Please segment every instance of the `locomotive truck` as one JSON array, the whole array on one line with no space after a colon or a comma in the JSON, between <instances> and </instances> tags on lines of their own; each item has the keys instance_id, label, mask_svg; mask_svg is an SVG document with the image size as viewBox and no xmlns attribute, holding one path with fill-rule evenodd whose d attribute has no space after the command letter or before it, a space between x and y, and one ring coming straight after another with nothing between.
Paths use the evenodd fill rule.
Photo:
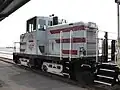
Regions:
<instances>
[{"instance_id":1,"label":"locomotive truck","mask_svg":"<svg viewBox=\"0 0 120 90\"><path fill-rule=\"evenodd\" d=\"M108 42L107 33L106 31L105 36L103 40L102 49L102 55L99 55L99 47L98 42L99 44L98 33L98 27L95 22L90 22L84 23L86 22L65 23L60 22L60 21L57 16L45 17L40 17L36 16L26 21L27 22L26 27L26 33L20 35L20 52L14 52L13 55L13 61L17 64L23 65L27 66L31 68L34 67L38 67L41 71L59 75L79 82L83 81L83 82L91 84L92 83L99 83L109 85L114 85L118 83L119 83L119 68L117 64L108 62ZM116 40L112 40L111 43L111 62L116 62Z\"/></svg>"}]
</instances>

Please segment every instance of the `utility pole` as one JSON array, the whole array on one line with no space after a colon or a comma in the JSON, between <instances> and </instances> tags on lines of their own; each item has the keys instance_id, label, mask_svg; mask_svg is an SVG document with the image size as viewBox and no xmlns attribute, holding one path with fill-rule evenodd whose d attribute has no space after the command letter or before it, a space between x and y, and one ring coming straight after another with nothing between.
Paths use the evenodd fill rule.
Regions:
<instances>
[{"instance_id":1,"label":"utility pole","mask_svg":"<svg viewBox=\"0 0 120 90\"><path fill-rule=\"evenodd\" d=\"M117 47L118 51L117 49L118 53L117 54L117 63L120 67L120 19L119 14L120 16L119 11L120 0L115 0L115 3L117 3L117 18L118 22L117 20L118 24L118 33L117 31L118 35L118 38L117 36L118 43L117 41L118 45L118 49Z\"/></svg>"}]
</instances>

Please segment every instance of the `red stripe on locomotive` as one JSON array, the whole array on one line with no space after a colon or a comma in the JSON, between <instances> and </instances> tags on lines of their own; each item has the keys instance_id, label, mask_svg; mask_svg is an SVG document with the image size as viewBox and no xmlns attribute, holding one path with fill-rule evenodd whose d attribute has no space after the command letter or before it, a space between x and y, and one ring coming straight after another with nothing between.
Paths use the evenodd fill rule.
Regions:
<instances>
[{"instance_id":1,"label":"red stripe on locomotive","mask_svg":"<svg viewBox=\"0 0 120 90\"><path fill-rule=\"evenodd\" d=\"M87 27L86 27L83 25L79 26L77 26L66 28L61 29L51 30L50 31L51 34L56 34L61 32L59 31L66 32L70 32L72 30L73 31L86 30Z\"/></svg>"},{"instance_id":2,"label":"red stripe on locomotive","mask_svg":"<svg viewBox=\"0 0 120 90\"><path fill-rule=\"evenodd\" d=\"M86 41L86 39L84 38L72 38L72 43L85 43ZM62 38L61 43L70 43L70 38L65 38L67 39L63 39ZM55 39L56 43L60 43L60 39L56 39L56 41Z\"/></svg>"},{"instance_id":3,"label":"red stripe on locomotive","mask_svg":"<svg viewBox=\"0 0 120 90\"><path fill-rule=\"evenodd\" d=\"M68 50L62 50L63 55L64 54L68 54L77 55L77 50L70 50L72 51Z\"/></svg>"}]
</instances>

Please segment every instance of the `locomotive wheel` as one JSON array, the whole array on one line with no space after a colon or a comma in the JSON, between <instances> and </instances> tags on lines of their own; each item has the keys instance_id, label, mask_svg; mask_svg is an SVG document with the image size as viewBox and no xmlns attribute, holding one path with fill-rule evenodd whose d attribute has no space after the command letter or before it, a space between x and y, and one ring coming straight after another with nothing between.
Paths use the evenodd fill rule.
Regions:
<instances>
[{"instance_id":1,"label":"locomotive wheel","mask_svg":"<svg viewBox=\"0 0 120 90\"><path fill-rule=\"evenodd\" d=\"M42 67L42 71L47 72L47 70L48 70L46 65L43 65Z\"/></svg>"},{"instance_id":2,"label":"locomotive wheel","mask_svg":"<svg viewBox=\"0 0 120 90\"><path fill-rule=\"evenodd\" d=\"M31 68L32 68L31 64L28 62L28 67Z\"/></svg>"}]
</instances>

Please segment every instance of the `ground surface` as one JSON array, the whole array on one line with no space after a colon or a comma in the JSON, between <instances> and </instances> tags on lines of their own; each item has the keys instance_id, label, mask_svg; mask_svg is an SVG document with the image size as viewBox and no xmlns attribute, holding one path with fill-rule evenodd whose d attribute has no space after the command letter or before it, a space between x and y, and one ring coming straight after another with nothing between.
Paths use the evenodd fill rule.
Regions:
<instances>
[{"instance_id":1,"label":"ground surface","mask_svg":"<svg viewBox=\"0 0 120 90\"><path fill-rule=\"evenodd\" d=\"M83 88L82 88L72 85L62 82L58 80L57 80L49 79L51 78L45 76L39 75L30 71L15 67L14 65L10 64L0 61L0 90L88 90Z\"/></svg>"}]
</instances>

